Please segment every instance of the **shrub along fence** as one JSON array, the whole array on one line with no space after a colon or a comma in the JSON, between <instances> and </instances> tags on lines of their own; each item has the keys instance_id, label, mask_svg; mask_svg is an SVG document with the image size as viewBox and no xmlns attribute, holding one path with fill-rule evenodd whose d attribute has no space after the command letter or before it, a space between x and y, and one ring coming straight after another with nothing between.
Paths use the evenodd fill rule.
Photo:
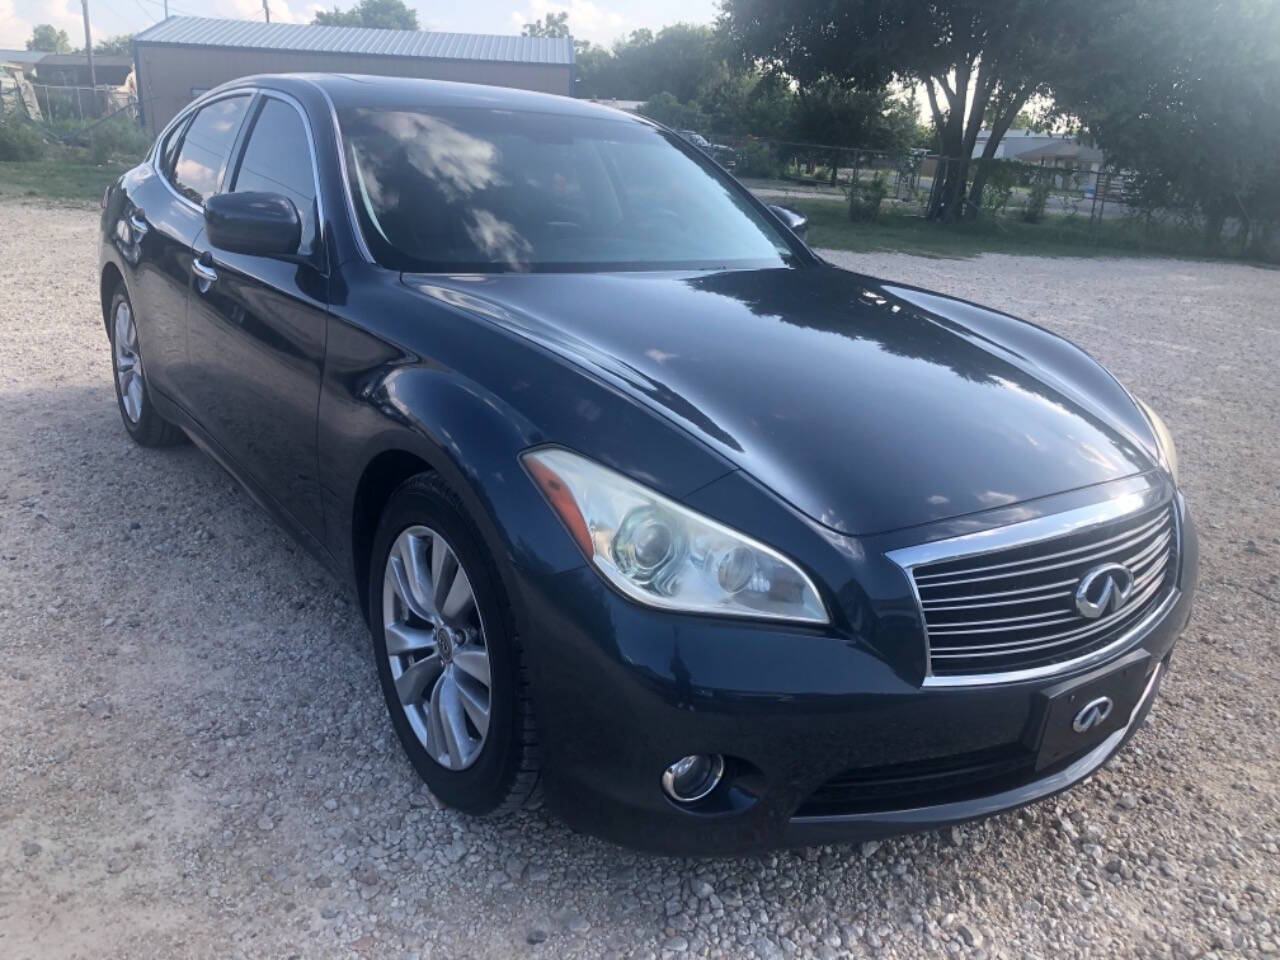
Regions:
<instances>
[{"instance_id":1,"label":"shrub along fence","mask_svg":"<svg viewBox=\"0 0 1280 960\"><path fill-rule=\"evenodd\" d=\"M1205 245L1193 238L1204 226L1204 217L1197 209L1163 205L1144 196L1137 177L1113 168L1070 160L1031 162L948 158L922 150L887 152L829 145L715 135L712 153L762 196L785 204L787 198L844 200L854 221L871 221L891 213L940 218L947 203L960 204L952 219L995 222L1012 219L1035 223L1051 217L1055 222L1077 221L1093 235L1113 235L1118 227L1136 238L1187 234L1187 248L1273 260L1280 259L1280 210L1244 210L1227 222L1219 246Z\"/></svg>"},{"instance_id":2,"label":"shrub along fence","mask_svg":"<svg viewBox=\"0 0 1280 960\"><path fill-rule=\"evenodd\" d=\"M848 201L852 219L875 219L881 212L896 211L927 215L936 209L949 173L966 166L963 196L965 219L1013 217L1035 222L1047 215L1087 216L1094 220L1125 215L1128 208L1123 189L1124 177L1091 167L1023 163L1009 160L988 161L985 184L974 195L973 182L982 167L980 159L964 163L922 150L887 152L817 144L734 137L714 137L716 157L763 193L784 197L842 197Z\"/></svg>"}]
</instances>

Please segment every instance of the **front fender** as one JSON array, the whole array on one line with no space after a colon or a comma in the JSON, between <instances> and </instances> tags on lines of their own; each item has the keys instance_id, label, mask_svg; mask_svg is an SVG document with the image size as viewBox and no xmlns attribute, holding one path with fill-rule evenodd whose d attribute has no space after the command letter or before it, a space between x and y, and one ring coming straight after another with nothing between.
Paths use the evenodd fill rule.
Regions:
<instances>
[{"instance_id":1,"label":"front fender","mask_svg":"<svg viewBox=\"0 0 1280 960\"><path fill-rule=\"evenodd\" d=\"M386 276L356 274L329 319L325 370L318 417L319 472L325 501L327 547L360 583L364 559L356 545L356 507L365 471L387 454L409 453L440 474L462 499L505 578L511 566L550 576L583 565L582 554L520 464L519 453L534 445L554 443L581 450L677 499L730 472L732 467L686 434L589 373L513 331L461 307L426 296Z\"/></svg>"},{"instance_id":2,"label":"front fender","mask_svg":"<svg viewBox=\"0 0 1280 960\"><path fill-rule=\"evenodd\" d=\"M542 432L521 413L455 371L417 366L391 370L371 393L371 406L380 413L380 429L367 438L356 460L367 465L386 452L400 450L417 456L442 476L463 500L495 555L508 557L512 563L551 574L581 565L583 558L522 468L518 460L519 452L539 442Z\"/></svg>"}]
</instances>

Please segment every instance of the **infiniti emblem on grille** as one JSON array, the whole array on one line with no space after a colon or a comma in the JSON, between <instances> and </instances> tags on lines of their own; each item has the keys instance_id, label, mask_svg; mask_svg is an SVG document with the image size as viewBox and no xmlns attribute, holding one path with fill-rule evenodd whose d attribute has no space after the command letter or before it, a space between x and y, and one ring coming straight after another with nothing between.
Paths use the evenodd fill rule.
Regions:
<instances>
[{"instance_id":1,"label":"infiniti emblem on grille","mask_svg":"<svg viewBox=\"0 0 1280 960\"><path fill-rule=\"evenodd\" d=\"M1128 600L1133 590L1134 578L1130 570L1122 564L1110 563L1091 568L1080 580L1075 593L1075 607L1084 618L1096 619L1106 614L1118 611Z\"/></svg>"},{"instance_id":2,"label":"infiniti emblem on grille","mask_svg":"<svg viewBox=\"0 0 1280 960\"><path fill-rule=\"evenodd\" d=\"M1110 715L1114 706L1113 702L1109 697L1103 696L1088 703L1076 714L1072 726L1077 733L1083 733L1106 720Z\"/></svg>"}]
</instances>

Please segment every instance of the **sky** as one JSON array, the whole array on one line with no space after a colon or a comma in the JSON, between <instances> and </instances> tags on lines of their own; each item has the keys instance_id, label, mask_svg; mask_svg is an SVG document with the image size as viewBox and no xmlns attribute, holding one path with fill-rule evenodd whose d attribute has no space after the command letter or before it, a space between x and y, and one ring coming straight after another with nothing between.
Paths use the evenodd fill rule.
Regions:
<instances>
[{"instance_id":1,"label":"sky","mask_svg":"<svg viewBox=\"0 0 1280 960\"><path fill-rule=\"evenodd\" d=\"M444 31L508 34L519 33L523 24L540 18L548 12L568 11L570 28L575 36L604 46L640 27L655 30L674 22L707 23L716 18L716 0L647 0L642 4L626 0L474 0L443 4L405 0L416 12L423 28ZM0 49L23 49L35 23L49 23L66 31L74 47L84 47L84 32L80 0L0 0ZM163 18L163 0L88 0L94 40L116 34L137 32ZM226 18L262 20L262 0L170 0L169 13ZM270 0L272 21L310 22L316 8L333 6L312 0ZM337 0L340 7L350 6L355 0Z\"/></svg>"}]
</instances>

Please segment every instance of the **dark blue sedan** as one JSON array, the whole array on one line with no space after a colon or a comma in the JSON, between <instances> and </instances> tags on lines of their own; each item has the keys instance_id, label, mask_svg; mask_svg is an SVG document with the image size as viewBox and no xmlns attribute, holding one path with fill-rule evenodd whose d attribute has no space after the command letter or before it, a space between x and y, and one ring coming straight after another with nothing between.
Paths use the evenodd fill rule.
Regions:
<instances>
[{"instance_id":1,"label":"dark blue sedan","mask_svg":"<svg viewBox=\"0 0 1280 960\"><path fill-rule=\"evenodd\" d=\"M167 125L148 156L104 195L100 299L125 429L144 447L194 440L358 595L392 722L415 769L441 801L474 814L504 813L546 799L571 825L636 846L684 855L873 837L963 821L1048 796L1098 769L1140 727L1190 611L1197 569L1196 536L1177 484L1174 445L1159 418L1078 348L1035 326L970 303L832 268L805 246L801 217L763 205L704 153L661 126L589 103L504 89L400 79L295 75L247 78L206 93Z\"/></svg>"}]
</instances>

